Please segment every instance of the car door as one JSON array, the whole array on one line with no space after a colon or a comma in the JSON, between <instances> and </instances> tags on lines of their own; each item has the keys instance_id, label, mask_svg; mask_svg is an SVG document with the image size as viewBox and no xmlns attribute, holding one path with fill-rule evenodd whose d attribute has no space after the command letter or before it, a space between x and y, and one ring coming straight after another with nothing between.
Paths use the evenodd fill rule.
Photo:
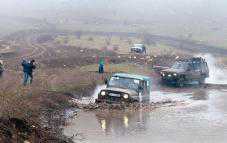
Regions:
<instances>
[{"instance_id":1,"label":"car door","mask_svg":"<svg viewBox=\"0 0 227 143\"><path fill-rule=\"evenodd\" d=\"M149 95L150 93L149 92L149 88L148 90L149 86L148 88L149 84L148 81L144 80L140 82L142 83L140 84L143 88L142 95L142 100L144 101L148 101L150 97Z\"/></svg>"},{"instance_id":2,"label":"car door","mask_svg":"<svg viewBox=\"0 0 227 143\"><path fill-rule=\"evenodd\" d=\"M201 70L202 68L200 62L195 62L197 61L193 62L193 78L194 80L202 78L201 77Z\"/></svg>"},{"instance_id":3,"label":"car door","mask_svg":"<svg viewBox=\"0 0 227 143\"><path fill-rule=\"evenodd\" d=\"M143 80L142 82L141 80L141 85L143 88L143 95L148 95L149 94L148 89L148 88L147 84L148 86L147 81Z\"/></svg>"},{"instance_id":4,"label":"car door","mask_svg":"<svg viewBox=\"0 0 227 143\"><path fill-rule=\"evenodd\" d=\"M190 62L188 67L187 74L186 75L188 80L190 81L191 80L195 80L198 76L198 71L197 73L196 68L193 62Z\"/></svg>"}]
</instances>

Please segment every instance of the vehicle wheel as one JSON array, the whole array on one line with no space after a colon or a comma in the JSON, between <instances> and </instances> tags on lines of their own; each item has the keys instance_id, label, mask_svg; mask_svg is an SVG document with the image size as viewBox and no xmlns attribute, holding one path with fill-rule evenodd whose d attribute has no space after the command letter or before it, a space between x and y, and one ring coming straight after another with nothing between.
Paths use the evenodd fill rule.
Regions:
<instances>
[{"instance_id":1,"label":"vehicle wheel","mask_svg":"<svg viewBox=\"0 0 227 143\"><path fill-rule=\"evenodd\" d=\"M101 103L101 101L97 99L95 99L95 103Z\"/></svg>"},{"instance_id":2,"label":"vehicle wheel","mask_svg":"<svg viewBox=\"0 0 227 143\"><path fill-rule=\"evenodd\" d=\"M177 81L177 86L179 87L183 87L184 85L184 80L185 79L181 78Z\"/></svg>"}]
</instances>

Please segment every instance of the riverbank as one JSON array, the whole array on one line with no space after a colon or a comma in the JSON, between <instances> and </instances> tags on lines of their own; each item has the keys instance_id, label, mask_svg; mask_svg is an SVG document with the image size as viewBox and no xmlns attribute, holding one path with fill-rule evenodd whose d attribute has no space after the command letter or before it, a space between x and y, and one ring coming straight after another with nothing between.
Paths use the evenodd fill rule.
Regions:
<instances>
[{"instance_id":1,"label":"riverbank","mask_svg":"<svg viewBox=\"0 0 227 143\"><path fill-rule=\"evenodd\" d=\"M25 141L29 142L33 142L52 143L52 142L59 143L65 142L66 143L71 143L72 141L64 136L61 131L60 125L63 125L65 120L64 115L65 109L75 107L68 102L72 97L58 93L48 92L42 92L30 94L27 92L26 94L20 95L15 96L10 94L11 101L2 95L1 103L3 102L6 104L1 104L1 108L0 129L0 142L6 143L10 142L11 143L25 142Z\"/></svg>"}]
</instances>

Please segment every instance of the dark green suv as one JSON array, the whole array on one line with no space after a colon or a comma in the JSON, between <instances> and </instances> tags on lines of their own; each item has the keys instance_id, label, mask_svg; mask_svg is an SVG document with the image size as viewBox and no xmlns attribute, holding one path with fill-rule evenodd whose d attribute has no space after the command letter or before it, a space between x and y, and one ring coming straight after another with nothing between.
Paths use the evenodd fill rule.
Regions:
<instances>
[{"instance_id":1,"label":"dark green suv","mask_svg":"<svg viewBox=\"0 0 227 143\"><path fill-rule=\"evenodd\" d=\"M209 71L207 63L204 58L199 57L198 58L194 58L179 60L176 61L171 68L168 68L160 72L163 83L174 84L181 87L185 85L187 83L189 83L193 81L198 81L200 85L204 83L206 78L209 77Z\"/></svg>"},{"instance_id":2,"label":"dark green suv","mask_svg":"<svg viewBox=\"0 0 227 143\"><path fill-rule=\"evenodd\" d=\"M105 89L101 90L99 94L98 95L98 99L95 101L98 102L123 102L130 102L135 101L148 100L151 88L151 78L149 77L140 75L123 73L116 73L111 76L110 80L106 82L107 86Z\"/></svg>"}]
</instances>

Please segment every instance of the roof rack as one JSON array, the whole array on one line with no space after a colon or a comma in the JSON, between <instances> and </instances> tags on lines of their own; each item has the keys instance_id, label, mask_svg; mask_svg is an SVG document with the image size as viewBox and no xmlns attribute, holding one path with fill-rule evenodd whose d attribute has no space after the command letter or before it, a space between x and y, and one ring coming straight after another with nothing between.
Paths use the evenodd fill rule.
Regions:
<instances>
[{"instance_id":1,"label":"roof rack","mask_svg":"<svg viewBox=\"0 0 227 143\"><path fill-rule=\"evenodd\" d=\"M179 59L176 61L183 62L205 62L205 59L201 57L193 57L191 58L183 59Z\"/></svg>"}]
</instances>

